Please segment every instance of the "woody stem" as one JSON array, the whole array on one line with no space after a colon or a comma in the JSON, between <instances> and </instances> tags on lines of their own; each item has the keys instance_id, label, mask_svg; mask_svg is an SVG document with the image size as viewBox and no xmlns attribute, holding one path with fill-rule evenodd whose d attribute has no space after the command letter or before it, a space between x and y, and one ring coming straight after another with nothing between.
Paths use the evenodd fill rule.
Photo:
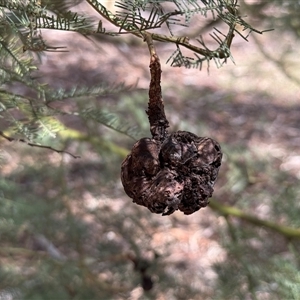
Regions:
<instances>
[{"instance_id":1,"label":"woody stem","mask_svg":"<svg viewBox=\"0 0 300 300\"><path fill-rule=\"evenodd\" d=\"M150 131L153 138L161 142L164 140L167 134L167 128L169 127L169 123L167 119L165 114L161 88L160 81L161 83L161 68L160 61L155 49L152 38L152 35L148 33L144 33L144 39L147 43L150 54L150 70L151 78L149 90L149 97L148 108L147 112L150 125Z\"/></svg>"}]
</instances>

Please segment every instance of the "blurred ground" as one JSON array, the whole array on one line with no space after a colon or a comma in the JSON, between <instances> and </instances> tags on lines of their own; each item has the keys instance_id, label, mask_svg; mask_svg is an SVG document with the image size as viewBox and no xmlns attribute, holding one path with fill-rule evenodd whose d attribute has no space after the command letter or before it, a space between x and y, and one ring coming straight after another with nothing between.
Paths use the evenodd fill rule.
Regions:
<instances>
[{"instance_id":1,"label":"blurred ground","mask_svg":"<svg viewBox=\"0 0 300 300\"><path fill-rule=\"evenodd\" d=\"M278 67L262 55L251 38L248 43L237 38L232 49L235 65L230 61L219 70L212 62L208 74L204 67L202 71L190 69L174 68L164 64L174 49L171 45L156 44L163 68L162 83L166 112L173 130L189 130L200 136L209 135L220 142L224 150L224 166L221 170L214 197L222 203L235 204L226 188L231 179L226 175L232 160L232 149L241 149L237 155L241 162L248 159L243 151L246 147L253 158L269 157L272 161L271 169L275 172L279 170L285 171L296 179L300 179L300 155L299 151L300 137L300 97L299 86L287 78ZM75 85L84 84L88 86L105 83L114 84L123 82L146 95L149 83L149 61L148 50L142 42L123 37L121 42L113 38L106 38L93 43L78 35L57 32L44 35L49 45L68 46L69 53L48 53L43 57L39 72L40 80L56 88L70 88ZM195 276L189 279L192 284L199 287L209 295L213 294L213 283L217 276L211 265L226 259L226 253L220 243L220 230L225 222L223 217L216 214L209 207L189 216L177 212L173 216L163 217L146 213L155 222L159 224L159 230L151 232L152 237L151 244L157 251L171 253L166 259L171 269L182 272L181 276ZM87 185L98 185L97 173L112 167L98 161L94 150L87 148L79 162L66 157L70 169L68 179L74 190L79 190L81 205L101 209L101 200L105 200L115 211L124 210L129 212L133 204L123 191L119 178L109 183L107 189L98 196L85 190ZM7 145L4 150L4 156L9 160L14 157L12 164L3 168L4 174L12 174L18 167L17 150L25 147L15 144ZM275 57L280 55L275 32L270 32L256 38ZM113 107L123 100L116 95L99 99L102 107ZM82 124L75 118L63 120L67 126L85 131ZM253 211L263 218L268 218L269 210L257 204ZM55 153L46 153L53 168L60 159L60 155ZM259 180L263 189L268 179L268 175L261 170ZM132 292L132 299L137 299L142 290L138 288ZM132 142L128 139L123 146L129 149ZM293 63L299 66L299 60L292 51L291 57L298 60ZM300 79L299 69L291 71ZM147 105L146 101L138 106L145 109ZM27 160L36 150L31 148ZM114 175L119 166L112 166ZM127 96L133 95L131 90ZM147 210L141 207L141 211Z\"/></svg>"}]
</instances>

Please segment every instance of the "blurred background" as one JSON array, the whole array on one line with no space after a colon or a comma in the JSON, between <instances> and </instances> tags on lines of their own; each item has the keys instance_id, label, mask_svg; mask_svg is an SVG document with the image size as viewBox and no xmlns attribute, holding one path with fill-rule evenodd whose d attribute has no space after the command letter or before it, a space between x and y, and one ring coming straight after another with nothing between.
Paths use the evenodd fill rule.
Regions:
<instances>
[{"instance_id":1,"label":"blurred background","mask_svg":"<svg viewBox=\"0 0 300 300\"><path fill-rule=\"evenodd\" d=\"M165 108L171 131L186 130L201 136L209 136L220 142L224 155L211 206L187 216L178 211L170 216L162 217L132 203L123 190L120 180L120 165L136 139L150 135L146 113L150 75L148 49L143 42L129 35L114 37L100 36L91 40L75 33L45 30L43 34L48 44L67 47L68 52L44 53L40 58L39 70L35 72L36 79L59 91L76 87L112 86L125 85L120 90L97 97L71 98L52 104L67 111L85 107L95 107L115 116L122 126L131 128L131 137L111 129L94 120L71 114L58 117L63 127L56 137L46 136L41 142L58 149L66 149L80 158L1 139L0 222L0 300L29 299L162 299L300 299L300 150L300 57L300 2L296 0L264 0L258 1L240 0L240 13L257 30L274 29L261 35L254 33L245 41L237 35L233 42L232 51L234 59L218 69L212 61L208 73L206 66L201 70L170 67L166 62L174 50L174 45L155 43L162 65L162 85ZM95 16L93 10L81 3L76 9ZM207 23L203 35L208 34L216 24ZM113 1L103 1L109 8L113 10ZM194 23L186 30L197 29ZM27 93L15 87L15 91Z\"/></svg>"}]
</instances>

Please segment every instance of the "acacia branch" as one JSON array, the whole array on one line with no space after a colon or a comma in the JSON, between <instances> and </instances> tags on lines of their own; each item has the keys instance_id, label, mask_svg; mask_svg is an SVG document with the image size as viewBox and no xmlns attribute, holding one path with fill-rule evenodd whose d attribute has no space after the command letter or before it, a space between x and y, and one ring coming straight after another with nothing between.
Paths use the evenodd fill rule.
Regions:
<instances>
[{"instance_id":1,"label":"acacia branch","mask_svg":"<svg viewBox=\"0 0 300 300\"><path fill-rule=\"evenodd\" d=\"M177 36L158 34L152 34L152 39L158 41L171 43L182 46L210 59L214 58L221 59L225 59L230 57L230 51L228 51L231 45L232 40L234 36L235 27L238 19L237 16L237 10L233 8L227 7L228 11L230 8L230 13L236 18L229 27L229 31L225 37L224 41L219 41L219 47L215 50L209 50L207 47L201 48L194 45L189 42L189 38L184 36ZM115 26L120 29L119 34L122 29L125 33L130 33L140 38L144 38L145 34L151 34L145 31L141 32L140 29L135 26L116 16L111 12L103 5L98 2L100 1L92 0L87 0L88 3L104 18L108 21ZM168 19L165 17L164 22Z\"/></svg>"},{"instance_id":2,"label":"acacia branch","mask_svg":"<svg viewBox=\"0 0 300 300\"><path fill-rule=\"evenodd\" d=\"M28 146L41 148L46 149L59 153L65 153L73 157L74 158L80 158L80 156L75 155L67 151L63 150L59 150L54 148L50 146L43 145L37 144L30 142L28 142L23 139L17 139L10 137L6 135L1 131L0 132L0 136L1 136L10 142L19 142L27 144Z\"/></svg>"},{"instance_id":3,"label":"acacia branch","mask_svg":"<svg viewBox=\"0 0 300 300\"><path fill-rule=\"evenodd\" d=\"M270 221L261 219L254 216L246 213L239 209L231 206L221 204L216 201L211 200L209 205L212 209L225 216L233 216L239 218L257 226L262 226L270 229L286 237L287 238L300 238L300 228L294 228L287 226L277 224Z\"/></svg>"}]
</instances>

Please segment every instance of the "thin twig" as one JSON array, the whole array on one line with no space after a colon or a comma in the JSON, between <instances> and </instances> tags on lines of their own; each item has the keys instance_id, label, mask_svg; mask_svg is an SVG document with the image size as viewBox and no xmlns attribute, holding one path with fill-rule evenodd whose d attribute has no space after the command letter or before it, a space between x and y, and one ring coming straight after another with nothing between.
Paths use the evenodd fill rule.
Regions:
<instances>
[{"instance_id":1,"label":"thin twig","mask_svg":"<svg viewBox=\"0 0 300 300\"><path fill-rule=\"evenodd\" d=\"M76 159L76 158L80 158L80 156L74 155L73 154L69 152L64 150L60 150L53 148L50 146L43 145L37 144L30 142L28 142L23 139L17 139L10 137L6 135L1 131L0 132L0 136L1 136L10 142L19 142L27 144L28 146L41 148L46 149L59 153L65 153L71 156Z\"/></svg>"},{"instance_id":2,"label":"thin twig","mask_svg":"<svg viewBox=\"0 0 300 300\"><path fill-rule=\"evenodd\" d=\"M147 43L151 58L151 60L153 56L157 55L156 52L153 42L153 38L152 37L153 35L147 32L144 32L144 41L146 41L146 43Z\"/></svg>"},{"instance_id":3,"label":"thin twig","mask_svg":"<svg viewBox=\"0 0 300 300\"><path fill-rule=\"evenodd\" d=\"M197 53L203 56L211 58L215 57L219 59L227 58L231 55L226 51L224 51L222 47L224 43L231 45L232 40L234 35L233 36L232 28L230 28L226 38L220 46L215 50L203 49L189 43L189 39L185 37L181 37L170 35L170 36L162 34L151 34L151 38L156 41L173 43L177 45L180 45ZM140 38L145 38L145 33L148 34L144 29L142 33L139 28L137 28L128 23L116 16L97 1L93 0L87 0L88 3L103 17L111 23L117 27L124 30L125 32L130 33ZM235 23L233 27L235 27Z\"/></svg>"}]
</instances>

